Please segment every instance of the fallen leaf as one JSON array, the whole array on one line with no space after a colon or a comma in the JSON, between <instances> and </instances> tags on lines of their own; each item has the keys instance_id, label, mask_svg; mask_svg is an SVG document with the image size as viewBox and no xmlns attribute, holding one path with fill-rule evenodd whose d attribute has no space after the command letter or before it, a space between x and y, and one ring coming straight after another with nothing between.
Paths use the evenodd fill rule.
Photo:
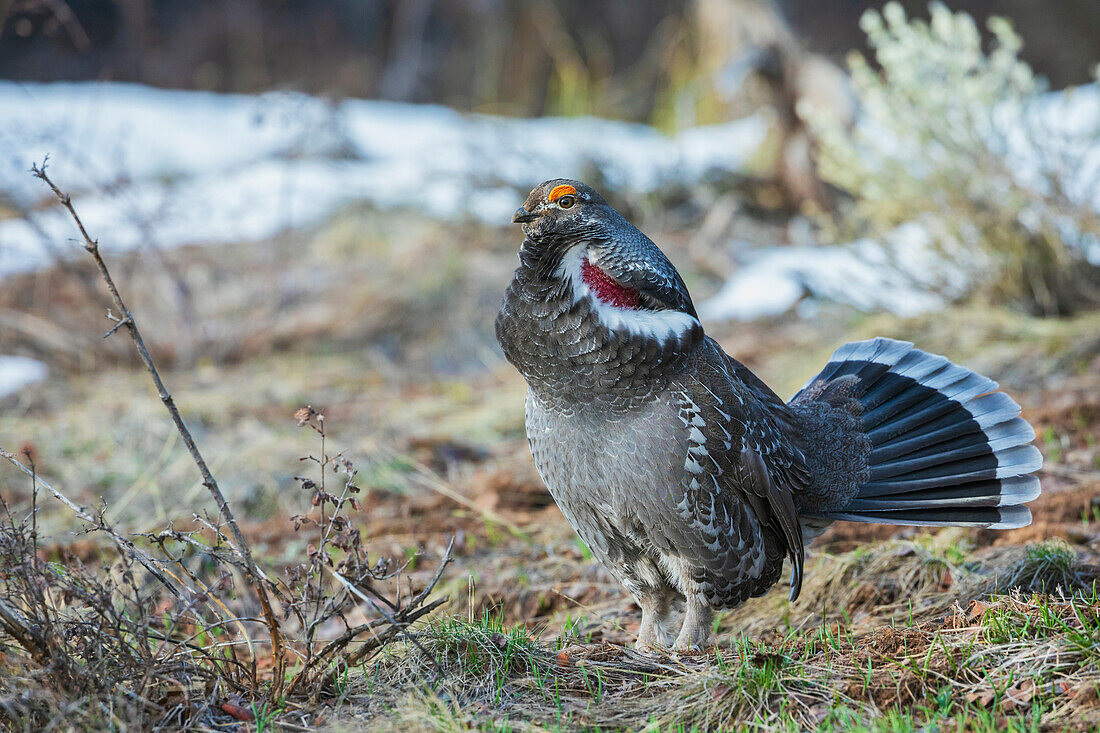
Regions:
<instances>
[{"instance_id":1,"label":"fallen leaf","mask_svg":"<svg viewBox=\"0 0 1100 733\"><path fill-rule=\"evenodd\" d=\"M987 603L977 600L973 600L968 607L967 612L967 616L970 621L974 621L983 617L986 611L990 607Z\"/></svg>"},{"instance_id":2,"label":"fallen leaf","mask_svg":"<svg viewBox=\"0 0 1100 733\"><path fill-rule=\"evenodd\" d=\"M242 706L238 702L232 701L227 701L222 703L221 707L222 711L239 721L252 721L254 718L252 711Z\"/></svg>"},{"instance_id":3,"label":"fallen leaf","mask_svg":"<svg viewBox=\"0 0 1100 733\"><path fill-rule=\"evenodd\" d=\"M1019 707L1025 706L1029 704L1035 693L1035 685L1033 681L1029 679L1025 679L1010 689L1006 691L1005 698L1002 702L1001 706L1004 711L1009 712Z\"/></svg>"},{"instance_id":4,"label":"fallen leaf","mask_svg":"<svg viewBox=\"0 0 1100 733\"><path fill-rule=\"evenodd\" d=\"M992 703L995 698L995 692L990 688L986 688L966 694L966 697L967 702L976 702L984 707L988 707Z\"/></svg>"}]
</instances>

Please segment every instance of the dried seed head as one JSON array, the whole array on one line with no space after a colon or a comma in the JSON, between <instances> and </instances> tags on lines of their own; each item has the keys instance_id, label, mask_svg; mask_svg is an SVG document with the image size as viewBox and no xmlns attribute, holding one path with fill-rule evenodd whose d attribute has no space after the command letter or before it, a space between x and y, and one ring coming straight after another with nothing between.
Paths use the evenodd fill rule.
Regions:
<instances>
[{"instance_id":1,"label":"dried seed head","mask_svg":"<svg viewBox=\"0 0 1100 733\"><path fill-rule=\"evenodd\" d=\"M299 409L294 413L294 417L299 427L305 426L314 416L318 414L312 407L308 405Z\"/></svg>"}]
</instances>

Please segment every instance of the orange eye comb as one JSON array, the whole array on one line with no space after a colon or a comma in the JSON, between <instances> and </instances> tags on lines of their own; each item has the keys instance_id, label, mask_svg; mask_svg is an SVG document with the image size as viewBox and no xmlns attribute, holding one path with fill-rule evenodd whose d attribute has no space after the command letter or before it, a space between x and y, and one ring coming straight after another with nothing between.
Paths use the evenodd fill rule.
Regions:
<instances>
[{"instance_id":1,"label":"orange eye comb","mask_svg":"<svg viewBox=\"0 0 1100 733\"><path fill-rule=\"evenodd\" d=\"M551 191L548 197L548 202L553 203L563 196L568 195L576 195L577 193L575 188L570 185L559 185Z\"/></svg>"}]
</instances>

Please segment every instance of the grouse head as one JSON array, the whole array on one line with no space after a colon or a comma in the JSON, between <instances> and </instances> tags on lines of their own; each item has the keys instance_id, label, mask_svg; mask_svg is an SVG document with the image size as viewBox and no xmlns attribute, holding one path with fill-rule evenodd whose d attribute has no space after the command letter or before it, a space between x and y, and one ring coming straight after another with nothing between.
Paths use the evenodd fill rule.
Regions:
<instances>
[{"instance_id":1,"label":"grouse head","mask_svg":"<svg viewBox=\"0 0 1100 733\"><path fill-rule=\"evenodd\" d=\"M588 185L569 179L552 179L537 186L513 216L513 222L522 224L525 238L520 255L522 264L544 278L558 281L563 288L571 289L576 300L591 296L595 305L620 311L659 312L679 313L697 322L697 313L682 278L665 255L654 243L607 203L601 195ZM625 323L635 319L613 319Z\"/></svg>"},{"instance_id":2,"label":"grouse head","mask_svg":"<svg viewBox=\"0 0 1100 733\"><path fill-rule=\"evenodd\" d=\"M556 404L570 410L582 405L599 405L616 411L647 404L692 358L705 336L685 284L669 260L654 243L617 212L594 189L578 181L554 179L537 186L512 218L523 225L525 237L520 253L520 265L504 297L496 322L496 334L506 358L517 367L544 405Z\"/></svg>"}]
</instances>

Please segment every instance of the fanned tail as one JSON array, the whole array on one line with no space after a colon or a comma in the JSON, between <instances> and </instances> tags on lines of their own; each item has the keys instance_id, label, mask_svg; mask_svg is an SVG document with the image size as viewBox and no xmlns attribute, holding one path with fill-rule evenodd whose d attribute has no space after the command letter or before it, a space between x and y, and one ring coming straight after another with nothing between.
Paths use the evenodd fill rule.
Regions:
<instances>
[{"instance_id":1,"label":"fanned tail","mask_svg":"<svg viewBox=\"0 0 1100 733\"><path fill-rule=\"evenodd\" d=\"M1032 513L1025 504L1040 495L1040 483L1034 473L1042 466L1042 454L1030 444L1035 436L1033 428L1019 416L1020 407L990 379L905 342L878 338L844 345L834 353L827 365L791 402L808 390L819 389L850 374L858 378L853 397L860 402L862 430L872 446L868 457L869 477L841 509L819 513L825 519L907 525L980 527L1006 530L1029 525Z\"/></svg>"}]
</instances>

